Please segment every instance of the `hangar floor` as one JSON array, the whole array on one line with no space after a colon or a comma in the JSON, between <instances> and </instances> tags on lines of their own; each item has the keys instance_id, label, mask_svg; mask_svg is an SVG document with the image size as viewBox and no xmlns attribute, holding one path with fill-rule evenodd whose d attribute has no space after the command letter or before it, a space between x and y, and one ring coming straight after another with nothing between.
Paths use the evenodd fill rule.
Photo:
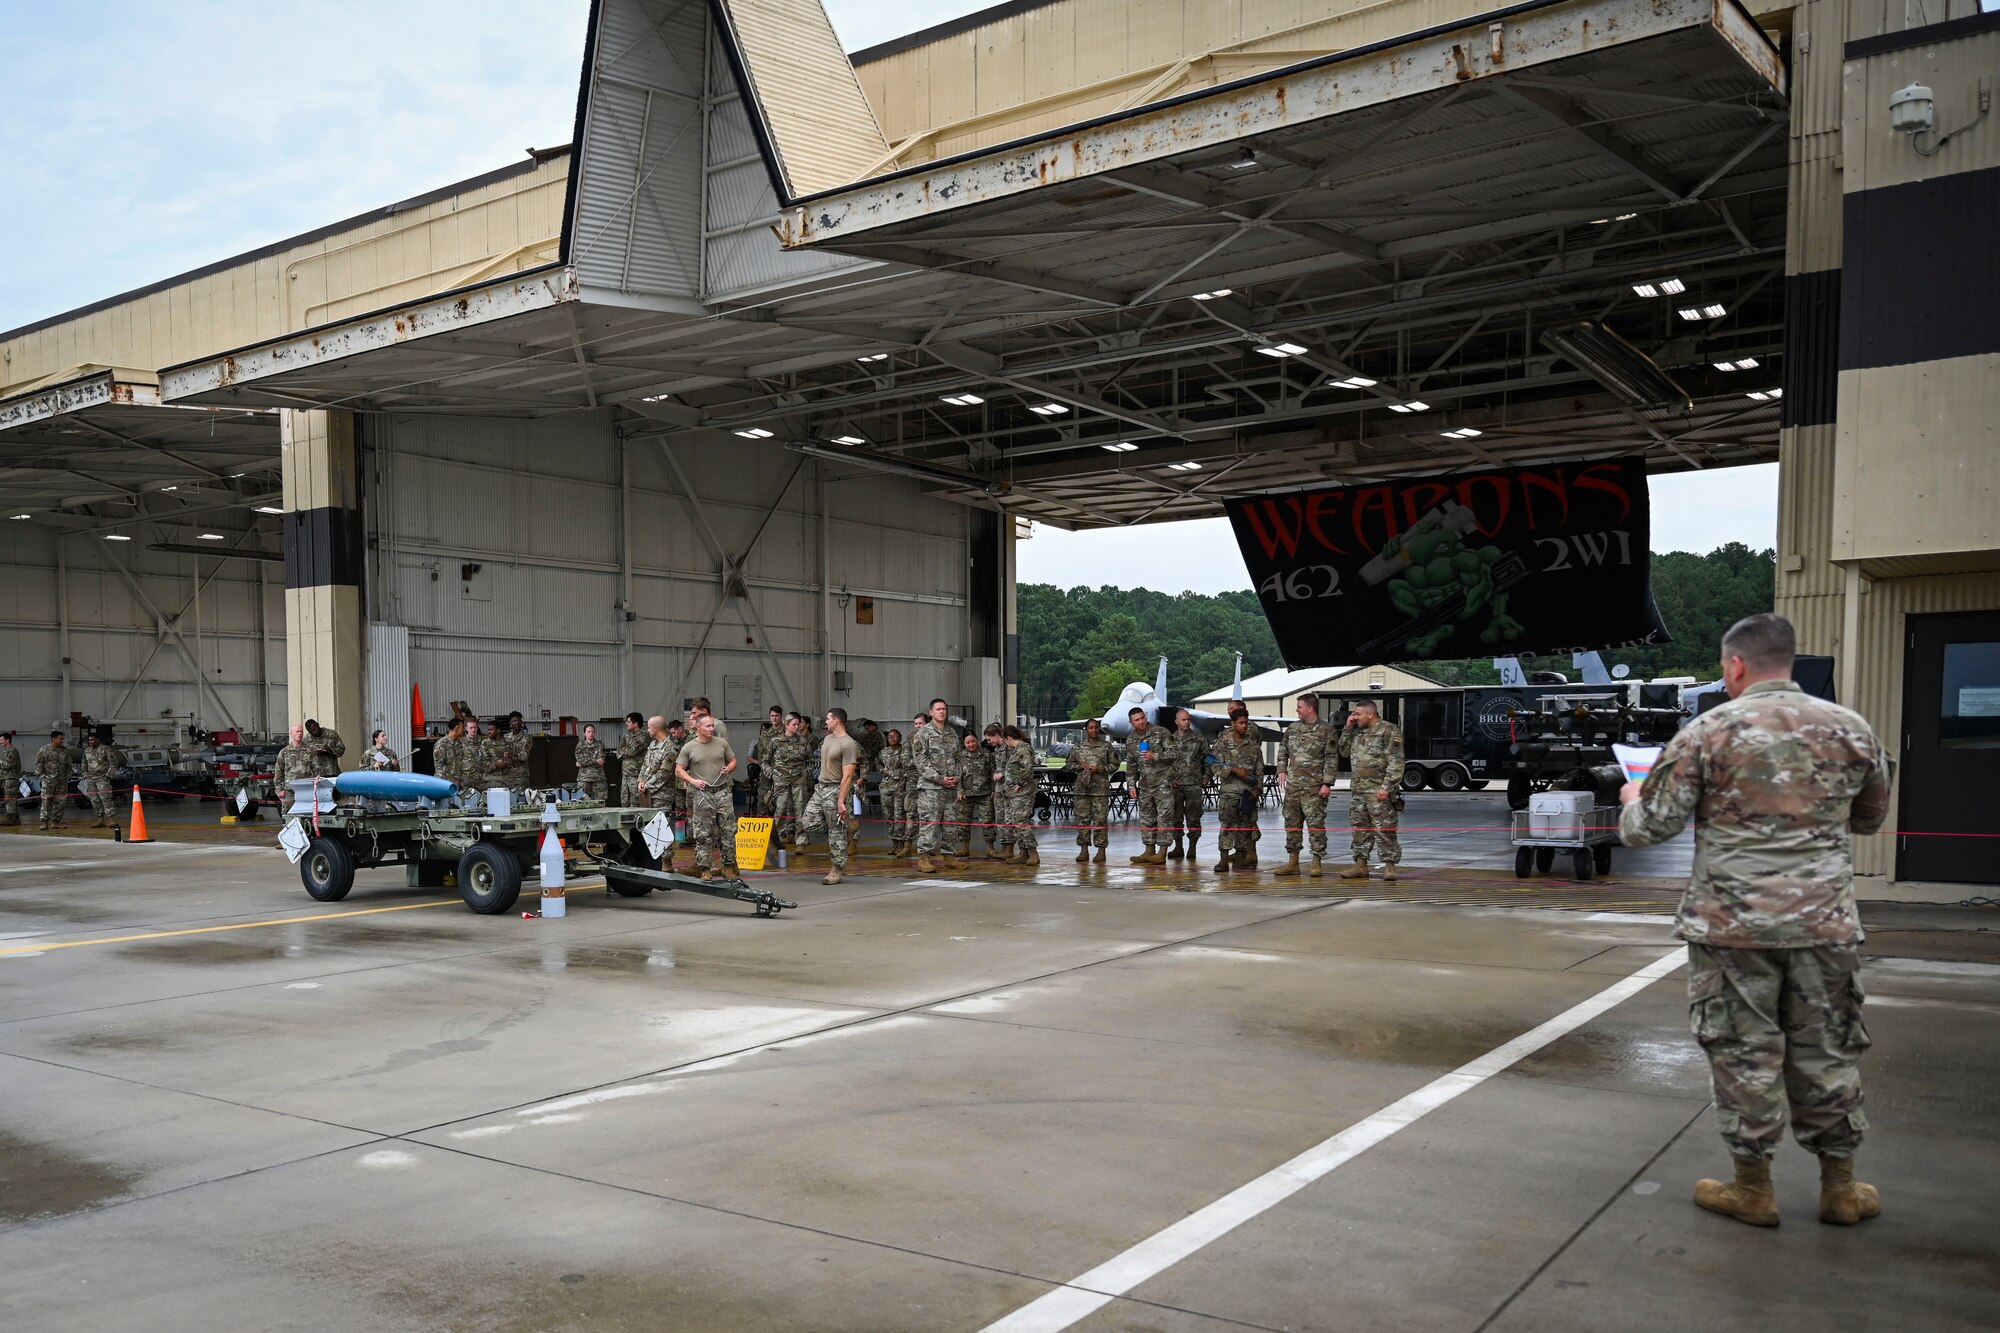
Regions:
<instances>
[{"instance_id":1,"label":"hangar floor","mask_svg":"<svg viewBox=\"0 0 2000 1333\"><path fill-rule=\"evenodd\" d=\"M1043 1301L1017 1328L1764 1328L1989 1326L2000 1281L1990 1214L2000 1170L1990 1119L2000 1078L2000 921L1989 909L1874 907L1867 1176L1885 1189L1885 1215L1854 1231L1816 1224L1811 1160L1789 1146L1778 1164L1784 1227L1761 1233L1695 1210L1687 1189L1724 1165L1664 926L1642 915L1229 894L1137 893L1045 872L1039 884L790 879L802 909L771 922L685 894L625 901L582 889L563 921L480 917L387 871L368 872L345 904L311 905L270 850L0 836L0 1312L8 1329L983 1328L1195 1214L1207 1242L1136 1250L1112 1299L1073 1324ZM1275 1170L1320 1145L1317 1174Z\"/></svg>"}]
</instances>

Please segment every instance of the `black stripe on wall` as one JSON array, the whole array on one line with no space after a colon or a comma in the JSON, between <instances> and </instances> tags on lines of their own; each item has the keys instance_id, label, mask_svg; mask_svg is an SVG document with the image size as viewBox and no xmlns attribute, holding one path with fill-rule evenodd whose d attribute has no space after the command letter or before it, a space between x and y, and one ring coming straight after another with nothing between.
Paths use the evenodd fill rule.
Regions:
<instances>
[{"instance_id":1,"label":"black stripe on wall","mask_svg":"<svg viewBox=\"0 0 2000 1333\"><path fill-rule=\"evenodd\" d=\"M1786 275L1784 297L1784 358L1781 427L1810 426L1834 422L1836 415L1842 273L1838 268Z\"/></svg>"},{"instance_id":2,"label":"black stripe on wall","mask_svg":"<svg viewBox=\"0 0 2000 1333\"><path fill-rule=\"evenodd\" d=\"M1844 59L1851 61L1902 50L1932 45L2000 27L2000 12L1987 12L1957 19L1923 25L1847 42L1843 52Z\"/></svg>"},{"instance_id":3,"label":"black stripe on wall","mask_svg":"<svg viewBox=\"0 0 2000 1333\"><path fill-rule=\"evenodd\" d=\"M327 507L312 510L287 512L283 517L286 588L305 588L334 585L359 586L362 582L365 546L362 515L359 509Z\"/></svg>"},{"instance_id":4,"label":"black stripe on wall","mask_svg":"<svg viewBox=\"0 0 2000 1333\"><path fill-rule=\"evenodd\" d=\"M1993 240L1995 218L2000 215L2000 166L1848 194L1844 201L1844 240L1839 367L1845 371L2000 352L2000 249Z\"/></svg>"}]
</instances>

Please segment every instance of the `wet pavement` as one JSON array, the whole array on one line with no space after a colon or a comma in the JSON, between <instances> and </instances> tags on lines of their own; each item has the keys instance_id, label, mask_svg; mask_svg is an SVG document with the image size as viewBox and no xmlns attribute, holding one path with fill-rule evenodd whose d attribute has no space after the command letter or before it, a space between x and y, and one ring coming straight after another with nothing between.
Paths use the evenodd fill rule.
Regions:
<instances>
[{"instance_id":1,"label":"wet pavement","mask_svg":"<svg viewBox=\"0 0 2000 1333\"><path fill-rule=\"evenodd\" d=\"M1885 1215L1852 1231L1816 1223L1813 1160L1789 1145L1776 1163L1784 1227L1756 1232L1692 1207L1692 1180L1726 1169L1677 971L1587 1013L1541 1045L1518 1039L1673 954L1671 848L1594 884L1515 880L1493 853L1483 796L1412 800L1411 873L1395 887L1270 879L1173 870L1072 865L1058 833L1031 871L985 863L926 877L871 854L844 885L820 886L816 870L771 876L801 908L772 921L697 895L614 898L585 880L562 920L472 916L449 893L403 888L400 870L366 871L345 903L312 904L275 850L0 835L0 1325L11 1330L729 1328L982 1329L1222 1199L1474 1061L1444 1101L1171 1261L1139 1266L1111 1300L1048 1328L1823 1328L1991 1328L2000 1282L1989 1202L1999 1190L2000 911L1871 905L1869 1138L1861 1173L1884 1189Z\"/></svg>"}]
</instances>

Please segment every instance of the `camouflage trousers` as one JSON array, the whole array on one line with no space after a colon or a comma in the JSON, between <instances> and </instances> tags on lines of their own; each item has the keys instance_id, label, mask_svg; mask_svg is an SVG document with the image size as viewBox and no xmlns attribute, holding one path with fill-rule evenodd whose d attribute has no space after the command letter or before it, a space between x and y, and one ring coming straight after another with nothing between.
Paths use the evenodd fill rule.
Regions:
<instances>
[{"instance_id":1,"label":"camouflage trousers","mask_svg":"<svg viewBox=\"0 0 2000 1333\"><path fill-rule=\"evenodd\" d=\"M654 802L642 799L638 790L638 779L636 766L628 766L630 770L622 780L621 805L628 808L635 808L654 804Z\"/></svg>"},{"instance_id":2,"label":"camouflage trousers","mask_svg":"<svg viewBox=\"0 0 2000 1333\"><path fill-rule=\"evenodd\" d=\"M1221 850L1232 855L1253 851L1262 834L1257 824L1255 803L1259 795L1257 788L1248 782L1228 779L1221 784L1218 808L1219 837L1218 844ZM1245 816L1240 811L1242 798L1247 792L1253 802L1251 815Z\"/></svg>"},{"instance_id":3,"label":"camouflage trousers","mask_svg":"<svg viewBox=\"0 0 2000 1333\"><path fill-rule=\"evenodd\" d=\"M584 799L603 802L606 790L606 779L601 769L579 770L578 784Z\"/></svg>"},{"instance_id":4,"label":"camouflage trousers","mask_svg":"<svg viewBox=\"0 0 2000 1333\"><path fill-rule=\"evenodd\" d=\"M46 828L62 826L67 815L69 796L64 783L52 783L44 778L40 808L40 826ZM59 787L65 790L53 791Z\"/></svg>"},{"instance_id":5,"label":"camouflage trousers","mask_svg":"<svg viewBox=\"0 0 2000 1333\"><path fill-rule=\"evenodd\" d=\"M892 786L884 784L879 793L888 835L893 842L908 842L914 838L910 817L914 794L907 788L900 785Z\"/></svg>"},{"instance_id":6,"label":"camouflage trousers","mask_svg":"<svg viewBox=\"0 0 2000 1333\"><path fill-rule=\"evenodd\" d=\"M90 799L96 815L100 820L115 821L116 811L114 801L114 789L112 780L103 778L85 778L82 782L83 791Z\"/></svg>"},{"instance_id":7,"label":"camouflage trousers","mask_svg":"<svg viewBox=\"0 0 2000 1333\"><path fill-rule=\"evenodd\" d=\"M801 817L799 842L803 844L807 836L825 836L829 848L832 864L837 869L845 869L850 852L850 835L846 811L840 807L838 783L819 783L813 786Z\"/></svg>"},{"instance_id":8,"label":"camouflage trousers","mask_svg":"<svg viewBox=\"0 0 2000 1333\"><path fill-rule=\"evenodd\" d=\"M1005 830L995 828L997 799L990 793L982 796L960 796L957 801L956 822L951 831L953 835L950 845L957 855L968 854L973 841L983 838L988 852L992 852L997 841L1004 837Z\"/></svg>"},{"instance_id":9,"label":"camouflage trousers","mask_svg":"<svg viewBox=\"0 0 2000 1333\"><path fill-rule=\"evenodd\" d=\"M994 798L1002 847L1030 851L1038 851L1038 839L1034 824L1035 791L1031 790L1017 794L999 794Z\"/></svg>"},{"instance_id":10,"label":"camouflage trousers","mask_svg":"<svg viewBox=\"0 0 2000 1333\"><path fill-rule=\"evenodd\" d=\"M1770 1158L1782 1140L1788 1109L1794 1138L1809 1152L1837 1158L1852 1156L1867 1130L1858 1062L1871 1043L1861 1015L1865 995L1859 976L1861 957L1856 944L1784 949L1719 948L1689 945L1690 1028L1709 1057L1719 1129L1733 1157L1749 1160Z\"/></svg>"},{"instance_id":11,"label":"camouflage trousers","mask_svg":"<svg viewBox=\"0 0 2000 1333\"><path fill-rule=\"evenodd\" d=\"M16 775L0 779L0 788L5 788L0 793L0 816L9 824L17 823L19 818L19 779Z\"/></svg>"},{"instance_id":12,"label":"camouflage trousers","mask_svg":"<svg viewBox=\"0 0 2000 1333\"><path fill-rule=\"evenodd\" d=\"M726 782L716 787L691 793L689 810L689 839L695 847L696 869L706 870L721 867L733 872L735 868L735 819L731 788Z\"/></svg>"},{"instance_id":13,"label":"camouflage trousers","mask_svg":"<svg viewBox=\"0 0 2000 1333\"><path fill-rule=\"evenodd\" d=\"M950 829L945 825L956 809L956 792L942 787L920 786L915 789L911 819L915 829L917 851L922 855L948 854Z\"/></svg>"},{"instance_id":14,"label":"camouflage trousers","mask_svg":"<svg viewBox=\"0 0 2000 1333\"><path fill-rule=\"evenodd\" d=\"M1205 795L1203 787L1196 785L1182 785L1174 787L1175 816L1173 828L1184 829L1188 834L1198 836L1202 830L1205 805Z\"/></svg>"},{"instance_id":15,"label":"camouflage trousers","mask_svg":"<svg viewBox=\"0 0 2000 1333\"><path fill-rule=\"evenodd\" d=\"M1372 849L1379 850L1380 858L1385 865L1398 864L1401 856L1398 828L1399 816L1396 801L1400 793L1396 786L1391 786L1389 799L1383 800L1375 794L1381 788L1367 788L1351 792L1349 810L1352 829L1352 851L1355 862L1367 862Z\"/></svg>"},{"instance_id":16,"label":"camouflage trousers","mask_svg":"<svg viewBox=\"0 0 2000 1333\"><path fill-rule=\"evenodd\" d=\"M1079 792L1074 798L1074 819L1077 826L1076 843L1080 848L1092 846L1102 848L1107 847L1110 799L1108 793L1085 794Z\"/></svg>"},{"instance_id":17,"label":"camouflage trousers","mask_svg":"<svg viewBox=\"0 0 2000 1333\"><path fill-rule=\"evenodd\" d=\"M1328 798L1318 794L1318 785L1308 779L1286 782L1282 810L1287 854L1299 853L1305 843L1306 831L1310 830L1311 856L1316 859L1324 858L1327 844L1325 821Z\"/></svg>"},{"instance_id":18,"label":"camouflage trousers","mask_svg":"<svg viewBox=\"0 0 2000 1333\"><path fill-rule=\"evenodd\" d=\"M1142 785L1136 791L1134 799L1142 840L1146 846L1164 845L1170 840L1172 831L1176 827L1177 809L1175 788L1168 784Z\"/></svg>"},{"instance_id":19,"label":"camouflage trousers","mask_svg":"<svg viewBox=\"0 0 2000 1333\"><path fill-rule=\"evenodd\" d=\"M768 766L760 766L754 789L753 814L764 817L775 817L775 782Z\"/></svg>"},{"instance_id":20,"label":"camouflage trousers","mask_svg":"<svg viewBox=\"0 0 2000 1333\"><path fill-rule=\"evenodd\" d=\"M780 842L803 841L802 821L813 794L813 785L803 778L778 780L774 778L772 782L771 816L776 820L775 835Z\"/></svg>"}]
</instances>

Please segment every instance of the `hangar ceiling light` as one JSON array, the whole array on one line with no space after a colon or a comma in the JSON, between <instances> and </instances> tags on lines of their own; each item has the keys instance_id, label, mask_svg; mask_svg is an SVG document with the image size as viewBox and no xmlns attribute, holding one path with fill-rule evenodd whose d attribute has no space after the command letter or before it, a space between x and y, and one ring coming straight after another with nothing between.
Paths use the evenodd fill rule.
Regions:
<instances>
[{"instance_id":1,"label":"hangar ceiling light","mask_svg":"<svg viewBox=\"0 0 2000 1333\"><path fill-rule=\"evenodd\" d=\"M1782 398L1784 391L1780 388L1773 388L1768 390L1751 391L1746 395L1752 399L1760 402L1778 400Z\"/></svg>"},{"instance_id":2,"label":"hangar ceiling light","mask_svg":"<svg viewBox=\"0 0 2000 1333\"><path fill-rule=\"evenodd\" d=\"M972 406L982 404L985 400L981 396L970 393L944 394L941 401L958 406Z\"/></svg>"},{"instance_id":3,"label":"hangar ceiling light","mask_svg":"<svg viewBox=\"0 0 2000 1333\"><path fill-rule=\"evenodd\" d=\"M219 533L202 533L198 535L198 540L207 541L221 541L226 539L224 535Z\"/></svg>"},{"instance_id":4,"label":"hangar ceiling light","mask_svg":"<svg viewBox=\"0 0 2000 1333\"><path fill-rule=\"evenodd\" d=\"M1661 279L1656 283L1648 282L1633 284L1632 290L1638 295L1647 299L1663 294L1676 295L1686 290L1686 283L1675 276Z\"/></svg>"},{"instance_id":5,"label":"hangar ceiling light","mask_svg":"<svg viewBox=\"0 0 2000 1333\"><path fill-rule=\"evenodd\" d=\"M1275 358L1287 358L1304 354L1307 349L1301 345L1289 342L1285 342L1272 345L1254 348L1258 353Z\"/></svg>"},{"instance_id":6,"label":"hangar ceiling light","mask_svg":"<svg viewBox=\"0 0 2000 1333\"><path fill-rule=\"evenodd\" d=\"M25 513L11 515L9 519L16 521L29 519L32 515Z\"/></svg>"},{"instance_id":7,"label":"hangar ceiling light","mask_svg":"<svg viewBox=\"0 0 2000 1333\"><path fill-rule=\"evenodd\" d=\"M1443 438L1454 439L1468 439L1480 436L1483 432L1478 429L1470 427L1462 427L1458 429L1441 433Z\"/></svg>"},{"instance_id":8,"label":"hangar ceiling light","mask_svg":"<svg viewBox=\"0 0 2000 1333\"><path fill-rule=\"evenodd\" d=\"M281 515L285 512L281 507L265 505L254 506L254 512L262 514L273 515Z\"/></svg>"},{"instance_id":9,"label":"hangar ceiling light","mask_svg":"<svg viewBox=\"0 0 2000 1333\"><path fill-rule=\"evenodd\" d=\"M1712 363L1716 370L1727 372L1743 369L1756 368L1760 363L1756 357L1744 357L1739 359L1717 361Z\"/></svg>"},{"instance_id":10,"label":"hangar ceiling light","mask_svg":"<svg viewBox=\"0 0 2000 1333\"><path fill-rule=\"evenodd\" d=\"M1064 405L1052 402L1030 405L1029 410L1036 414L1044 416L1054 416L1068 413L1071 409Z\"/></svg>"},{"instance_id":11,"label":"hangar ceiling light","mask_svg":"<svg viewBox=\"0 0 2000 1333\"><path fill-rule=\"evenodd\" d=\"M1233 293L1233 289L1225 287L1210 291L1194 294L1192 300L1204 302L1228 296Z\"/></svg>"},{"instance_id":12,"label":"hangar ceiling light","mask_svg":"<svg viewBox=\"0 0 2000 1333\"><path fill-rule=\"evenodd\" d=\"M1110 452L1118 453L1135 451L1138 447L1136 443L1121 441L1102 445L1098 447Z\"/></svg>"},{"instance_id":13,"label":"hangar ceiling light","mask_svg":"<svg viewBox=\"0 0 2000 1333\"><path fill-rule=\"evenodd\" d=\"M125 534L109 533L104 535L104 540L122 542L128 542L133 539Z\"/></svg>"},{"instance_id":14,"label":"hangar ceiling light","mask_svg":"<svg viewBox=\"0 0 2000 1333\"><path fill-rule=\"evenodd\" d=\"M1167 464L1168 470L1179 471L1189 471L1200 470L1202 466L1199 462L1188 461Z\"/></svg>"},{"instance_id":15,"label":"hangar ceiling light","mask_svg":"<svg viewBox=\"0 0 2000 1333\"><path fill-rule=\"evenodd\" d=\"M863 355L856 358L857 362L866 363L878 362L887 359L889 355L886 351L876 353Z\"/></svg>"},{"instance_id":16,"label":"hangar ceiling light","mask_svg":"<svg viewBox=\"0 0 2000 1333\"><path fill-rule=\"evenodd\" d=\"M1642 351L1603 325L1583 320L1550 328L1541 334L1541 342L1633 407L1673 406L1684 412L1691 409L1691 397Z\"/></svg>"},{"instance_id":17,"label":"hangar ceiling light","mask_svg":"<svg viewBox=\"0 0 2000 1333\"><path fill-rule=\"evenodd\" d=\"M837 444L851 446L865 445L866 441L862 436L848 434L834 437L831 442Z\"/></svg>"},{"instance_id":18,"label":"hangar ceiling light","mask_svg":"<svg viewBox=\"0 0 2000 1333\"><path fill-rule=\"evenodd\" d=\"M1391 411L1404 414L1425 411L1429 410L1429 404L1420 400L1411 400L1403 403L1390 403L1389 407Z\"/></svg>"},{"instance_id":19,"label":"hangar ceiling light","mask_svg":"<svg viewBox=\"0 0 2000 1333\"><path fill-rule=\"evenodd\" d=\"M1372 387L1379 382L1374 379L1359 375L1353 375L1346 378L1329 382L1331 387L1350 389L1358 389Z\"/></svg>"},{"instance_id":20,"label":"hangar ceiling light","mask_svg":"<svg viewBox=\"0 0 2000 1333\"><path fill-rule=\"evenodd\" d=\"M732 432L737 436L748 439L765 439L772 438L773 432L767 429L759 427L750 427L736 430Z\"/></svg>"}]
</instances>

